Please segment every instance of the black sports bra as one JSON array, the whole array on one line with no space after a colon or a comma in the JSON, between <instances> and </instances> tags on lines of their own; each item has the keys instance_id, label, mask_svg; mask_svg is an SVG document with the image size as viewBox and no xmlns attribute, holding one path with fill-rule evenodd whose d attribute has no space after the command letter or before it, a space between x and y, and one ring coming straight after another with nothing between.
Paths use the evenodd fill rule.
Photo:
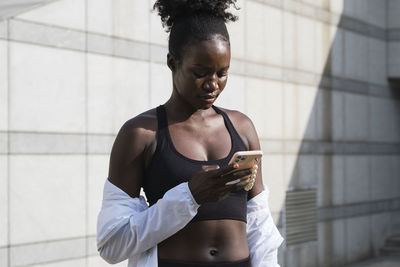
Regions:
<instances>
[{"instance_id":1,"label":"black sports bra","mask_svg":"<svg viewBox=\"0 0 400 267\"><path fill-rule=\"evenodd\" d=\"M214 106L212 106L217 113L223 116L226 127L230 135L231 141L231 150L226 157L218 160L201 161L188 158L178 152L172 143L169 131L166 111L164 106L160 105L157 109L158 129L156 134L157 142L157 146L149 167L145 169L143 187L148 202L151 205L155 204L168 190L183 182L187 182L194 174L200 170L202 165L218 164L219 166L223 166L227 165L234 152L247 150L245 145L236 131L226 113ZM226 219L240 220L246 222L247 208L247 191L243 190L230 193L227 198L217 202L203 204L199 207L197 215L191 221L196 221Z\"/></svg>"}]
</instances>

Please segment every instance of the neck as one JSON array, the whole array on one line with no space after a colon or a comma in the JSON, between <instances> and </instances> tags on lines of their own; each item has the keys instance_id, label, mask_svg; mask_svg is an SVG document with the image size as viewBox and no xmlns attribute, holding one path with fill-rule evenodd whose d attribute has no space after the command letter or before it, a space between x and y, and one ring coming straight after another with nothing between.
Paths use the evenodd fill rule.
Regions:
<instances>
[{"instance_id":1,"label":"neck","mask_svg":"<svg viewBox=\"0 0 400 267\"><path fill-rule=\"evenodd\" d=\"M195 120L202 119L208 115L212 112L213 112L213 108L203 109L197 109L184 100L174 91L173 91L171 96L167 102L165 104L168 113L168 117L169 117L175 121L183 121L191 119Z\"/></svg>"}]
</instances>

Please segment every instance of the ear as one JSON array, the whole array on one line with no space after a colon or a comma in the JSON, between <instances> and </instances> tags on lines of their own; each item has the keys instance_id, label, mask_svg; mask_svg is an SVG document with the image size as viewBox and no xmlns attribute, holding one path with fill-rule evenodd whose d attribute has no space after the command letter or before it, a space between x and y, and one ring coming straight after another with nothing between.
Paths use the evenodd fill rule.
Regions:
<instances>
[{"instance_id":1,"label":"ear","mask_svg":"<svg viewBox=\"0 0 400 267\"><path fill-rule=\"evenodd\" d=\"M169 53L167 55L167 64L171 71L175 71L175 70L177 66L177 60L175 56Z\"/></svg>"}]
</instances>

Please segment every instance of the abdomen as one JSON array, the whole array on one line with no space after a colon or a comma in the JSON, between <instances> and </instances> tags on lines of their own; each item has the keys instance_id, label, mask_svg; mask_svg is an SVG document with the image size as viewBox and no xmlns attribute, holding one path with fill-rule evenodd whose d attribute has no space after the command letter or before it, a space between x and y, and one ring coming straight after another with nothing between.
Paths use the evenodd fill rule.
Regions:
<instances>
[{"instance_id":1,"label":"abdomen","mask_svg":"<svg viewBox=\"0 0 400 267\"><path fill-rule=\"evenodd\" d=\"M246 230L246 222L235 220L208 220L204 221L191 222L184 228L169 238L165 240L158 245L158 254L160 259L166 259L189 262L217 262L236 261L244 259L249 256L249 251L247 243Z\"/></svg>"}]
</instances>

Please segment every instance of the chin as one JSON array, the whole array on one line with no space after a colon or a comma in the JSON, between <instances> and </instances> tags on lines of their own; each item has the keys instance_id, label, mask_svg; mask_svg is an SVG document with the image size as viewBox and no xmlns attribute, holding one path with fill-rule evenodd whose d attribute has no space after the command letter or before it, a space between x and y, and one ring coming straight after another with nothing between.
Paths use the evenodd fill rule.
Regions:
<instances>
[{"instance_id":1,"label":"chin","mask_svg":"<svg viewBox=\"0 0 400 267\"><path fill-rule=\"evenodd\" d=\"M214 102L210 103L202 103L199 107L199 109L201 109L205 110L211 108L214 103Z\"/></svg>"}]
</instances>

